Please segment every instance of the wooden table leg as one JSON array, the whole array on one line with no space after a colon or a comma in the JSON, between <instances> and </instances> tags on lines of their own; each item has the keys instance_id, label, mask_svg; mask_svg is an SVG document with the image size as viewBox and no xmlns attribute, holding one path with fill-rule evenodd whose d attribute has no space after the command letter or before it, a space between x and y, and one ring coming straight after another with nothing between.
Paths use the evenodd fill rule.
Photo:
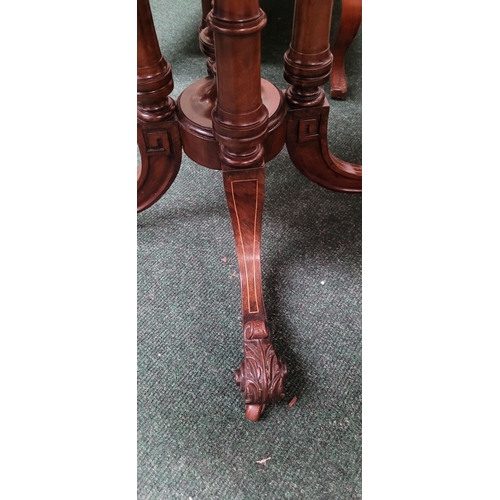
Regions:
<instances>
[{"instance_id":1,"label":"wooden table leg","mask_svg":"<svg viewBox=\"0 0 500 500\"><path fill-rule=\"evenodd\" d=\"M137 0L137 127L137 139L141 160L137 177L137 210L141 211L151 206L165 193L174 180L180 167L182 152L181 140L174 114L176 104L169 96L174 86L170 64L162 56L157 39L150 7L149 0Z\"/></svg>"},{"instance_id":2,"label":"wooden table leg","mask_svg":"<svg viewBox=\"0 0 500 500\"><path fill-rule=\"evenodd\" d=\"M240 276L242 305L244 360L235 372L236 381L244 395L247 419L257 421L266 404L283 398L286 366L273 349L263 298L261 268L261 240L265 174L265 162L277 155L286 141L292 162L310 179L327 188L358 193L361 189L361 166L350 164L336 158L328 151L327 132L329 106L321 86L329 80L332 57L328 41L333 0L296 0L292 41L285 57L285 78L291 85L287 91L288 115L282 91L260 77L260 36L267 19L257 0L213 0L213 9L207 13L209 0L201 0L206 24L200 32L200 46L209 59L208 69L214 76L195 82L180 95L176 105L169 96L173 88L171 68L160 53L148 0L138 0L138 141L142 162L138 175L138 211L149 207L169 188L179 170L182 150L199 164L222 170L223 182L235 240Z\"/></svg>"},{"instance_id":3,"label":"wooden table leg","mask_svg":"<svg viewBox=\"0 0 500 500\"><path fill-rule=\"evenodd\" d=\"M266 16L259 8L259 0L214 0L214 8L207 18L208 25L213 30L217 57L217 77L218 99L212 114L215 138L219 144L219 155L222 168L224 186L235 239L239 265L242 301L244 360L236 373L236 381L243 393L246 406L246 417L254 422L258 420L266 404L284 397L283 380L286 374L286 367L274 351L270 338L262 292L260 257L265 168L263 142L268 132L268 111L262 102L260 70L260 33L266 22Z\"/></svg>"},{"instance_id":4,"label":"wooden table leg","mask_svg":"<svg viewBox=\"0 0 500 500\"><path fill-rule=\"evenodd\" d=\"M199 43L201 52L207 56L207 72L210 77L214 76L215 72L215 50L212 30L207 25L206 18L212 7L213 0L202 0L202 20L200 26Z\"/></svg>"},{"instance_id":5,"label":"wooden table leg","mask_svg":"<svg viewBox=\"0 0 500 500\"><path fill-rule=\"evenodd\" d=\"M287 128L287 149L294 164L306 177L327 189L346 192L361 192L362 166L349 163L339 159L329 152L327 136L329 105L321 86L329 80L332 58L329 43L329 37L333 0L295 0L295 6L292 39L289 50L285 53L284 77L291 85L286 92L286 98L290 109Z\"/></svg>"},{"instance_id":6,"label":"wooden table leg","mask_svg":"<svg viewBox=\"0 0 500 500\"><path fill-rule=\"evenodd\" d=\"M341 0L342 8L340 21L334 44L332 49L333 59L331 74L331 89L330 93L332 98L341 99L345 99L347 92L347 81L345 71L345 56L361 25L362 11L362 0Z\"/></svg>"}]
</instances>

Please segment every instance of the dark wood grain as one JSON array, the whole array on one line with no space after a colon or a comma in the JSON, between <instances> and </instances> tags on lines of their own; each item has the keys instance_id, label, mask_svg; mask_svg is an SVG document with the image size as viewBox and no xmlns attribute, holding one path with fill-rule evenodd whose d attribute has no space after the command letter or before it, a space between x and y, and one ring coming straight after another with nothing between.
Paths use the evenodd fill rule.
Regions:
<instances>
[{"instance_id":1,"label":"dark wood grain","mask_svg":"<svg viewBox=\"0 0 500 500\"><path fill-rule=\"evenodd\" d=\"M214 76L216 70L215 67L215 48L212 30L208 26L206 20L208 14L212 8L213 0L202 0L202 20L200 24L200 30L199 39L200 49L207 57L207 70L208 76Z\"/></svg>"},{"instance_id":2,"label":"dark wood grain","mask_svg":"<svg viewBox=\"0 0 500 500\"><path fill-rule=\"evenodd\" d=\"M346 162L331 154L328 149L328 121L329 105L321 86L328 81L333 57L330 50L329 37L333 0L296 0L291 45L285 55L284 68L284 77L291 84L285 93L289 109L286 144L291 159L300 172L314 182L328 189L345 192L361 192L362 166Z\"/></svg>"},{"instance_id":3,"label":"dark wood grain","mask_svg":"<svg viewBox=\"0 0 500 500\"><path fill-rule=\"evenodd\" d=\"M244 395L247 419L257 420L264 409L265 404L284 398L283 380L287 373L285 365L276 354L271 342L262 291L261 262L261 246L262 216L264 197L264 188L265 168L263 164L254 168L234 168L223 165L223 176L225 192L234 234L238 259L241 291L244 351L244 361L235 373L236 381Z\"/></svg>"},{"instance_id":4,"label":"dark wood grain","mask_svg":"<svg viewBox=\"0 0 500 500\"><path fill-rule=\"evenodd\" d=\"M212 115L217 97L217 87L215 78L205 78L195 82L182 92L178 99L176 112L181 134L184 152L195 162L206 167L214 169L222 169L219 154L219 144L214 134ZM269 115L269 120L267 126L267 135L263 141L264 157L266 162L274 158L282 149L285 143L286 125L286 106L283 93L267 80L261 79L261 97Z\"/></svg>"},{"instance_id":5,"label":"dark wood grain","mask_svg":"<svg viewBox=\"0 0 500 500\"><path fill-rule=\"evenodd\" d=\"M174 113L176 104L169 96L174 87L171 66L163 57L159 47L148 0L137 0L137 7L137 134L138 147L141 159L137 175L137 211L142 211L154 204L168 189L174 180L180 168L182 153L181 139Z\"/></svg>"},{"instance_id":6,"label":"dark wood grain","mask_svg":"<svg viewBox=\"0 0 500 500\"><path fill-rule=\"evenodd\" d=\"M260 257L265 170L263 143L268 134L269 113L262 100L260 69L260 34L266 22L266 16L260 8L258 0L214 0L214 8L206 19L214 34L217 62L217 80L218 98L212 115L215 138L219 144L219 156L222 166L224 186L236 244L241 284L244 360L235 374L237 382L244 394L247 419L257 421L266 404L284 397L283 380L286 375L286 367L274 351L268 329L263 297Z\"/></svg>"},{"instance_id":7,"label":"dark wood grain","mask_svg":"<svg viewBox=\"0 0 500 500\"><path fill-rule=\"evenodd\" d=\"M321 106L290 109L288 119L286 144L291 160L301 173L314 182L327 189L343 192L356 193L361 192L361 179L362 173L361 166L343 161L331 154L328 148L327 132L328 124L329 105L325 97Z\"/></svg>"},{"instance_id":8,"label":"dark wood grain","mask_svg":"<svg viewBox=\"0 0 500 500\"><path fill-rule=\"evenodd\" d=\"M341 99L345 99L347 92L347 81L345 71L345 56L357 33L361 24L362 14L362 0L341 0L342 10L339 24L332 50L333 60L331 74L331 89L330 94L332 98Z\"/></svg>"},{"instance_id":9,"label":"dark wood grain","mask_svg":"<svg viewBox=\"0 0 500 500\"><path fill-rule=\"evenodd\" d=\"M333 4L333 0L296 0L295 5L292 38L289 48L284 57L284 79L292 85L286 91L287 100L289 104L302 107L310 107L322 105L324 96L322 85L328 82L330 75L331 65L333 57L330 50L329 37Z\"/></svg>"},{"instance_id":10,"label":"dark wood grain","mask_svg":"<svg viewBox=\"0 0 500 500\"><path fill-rule=\"evenodd\" d=\"M333 0L296 0L292 40L285 57L284 76L290 85L285 94L260 76L261 31L266 23L266 15L259 7L259 0L212 0L202 0L202 20L200 26L200 48L207 57L208 76L184 89L176 103L169 97L173 87L172 69L159 50L148 0L138 0L138 90L137 103L138 144L142 159L138 174L138 211L148 208L162 196L174 180L179 168L182 150L199 165L222 170L223 184L232 225L240 274L244 360L235 372L236 381L243 394L247 418L256 422L266 405L284 398L284 380L287 373L286 365L275 352L271 339L262 292L261 253L262 219L265 179L265 163L278 154L286 143L292 161L306 177L325 188L348 192L361 192L361 166L348 163L337 158L328 151L327 134L329 106L322 87L329 80L332 63L329 36Z\"/></svg>"}]
</instances>

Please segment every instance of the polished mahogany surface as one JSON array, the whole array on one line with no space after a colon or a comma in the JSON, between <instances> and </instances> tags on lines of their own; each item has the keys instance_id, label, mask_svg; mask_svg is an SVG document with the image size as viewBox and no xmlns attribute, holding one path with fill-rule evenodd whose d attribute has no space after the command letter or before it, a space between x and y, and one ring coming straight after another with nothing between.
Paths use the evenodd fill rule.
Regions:
<instances>
[{"instance_id":1,"label":"polished mahogany surface","mask_svg":"<svg viewBox=\"0 0 500 500\"><path fill-rule=\"evenodd\" d=\"M262 292L261 259L262 216L265 186L265 164L286 146L291 160L306 177L327 189L352 193L361 193L361 167L336 158L328 149L327 136L329 106L321 86L329 80L336 51L331 52L329 41L333 0L296 0L291 44L284 57L284 77L290 85L284 93L260 76L261 32L267 20L257 0L202 0L200 32L200 49L207 57L207 76L187 87L175 103L169 96L173 88L171 67L160 52L148 0L138 0L138 67L137 128L141 162L138 172L138 211L148 208L164 194L174 180L180 167L182 151L200 165L222 171L223 183L237 251L241 289L244 360L235 372L236 382L243 394L247 419L257 421L266 405L284 397L284 379L287 373L286 365L275 351L271 339ZM339 31L338 40L346 49L348 36Z\"/></svg>"}]
</instances>

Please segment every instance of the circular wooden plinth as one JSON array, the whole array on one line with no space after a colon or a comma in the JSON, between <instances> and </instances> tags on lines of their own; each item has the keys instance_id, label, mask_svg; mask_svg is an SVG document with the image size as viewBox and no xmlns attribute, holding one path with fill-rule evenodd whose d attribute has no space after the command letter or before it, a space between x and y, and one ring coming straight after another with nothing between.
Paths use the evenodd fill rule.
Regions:
<instances>
[{"instance_id":1,"label":"circular wooden plinth","mask_svg":"<svg viewBox=\"0 0 500 500\"><path fill-rule=\"evenodd\" d=\"M218 151L218 144L214 137L211 116L216 98L216 92L214 86L214 79L207 77L194 83L184 90L177 100L176 110L184 152L195 162L206 167L220 170L221 166ZM261 79L262 100L269 112L268 135L263 144L265 153L265 161L268 162L278 154L284 146L286 135L286 106L282 92L267 80Z\"/></svg>"}]
</instances>

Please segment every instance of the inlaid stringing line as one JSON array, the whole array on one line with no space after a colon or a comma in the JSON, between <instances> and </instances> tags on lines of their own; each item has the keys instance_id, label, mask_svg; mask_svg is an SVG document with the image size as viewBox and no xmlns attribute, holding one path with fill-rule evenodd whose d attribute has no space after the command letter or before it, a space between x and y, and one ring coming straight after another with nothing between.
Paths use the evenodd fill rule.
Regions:
<instances>
[{"instance_id":1,"label":"inlaid stringing line","mask_svg":"<svg viewBox=\"0 0 500 500\"><path fill-rule=\"evenodd\" d=\"M255 251L256 241L256 234L257 224L256 226L258 203L258 179L252 179L250 180L243 180L231 181L231 188L232 196L237 222L240 240L242 248L246 279L248 293L247 297L248 305L248 311L251 313L258 313L259 309L257 297L256 276L256 267L255 262L253 268L253 280L254 288L253 286L254 299L256 310L252 310L250 298L249 276L244 242L238 210L234 192L234 184L238 182L256 182L256 200L254 222L253 247L253 251Z\"/></svg>"}]
</instances>

